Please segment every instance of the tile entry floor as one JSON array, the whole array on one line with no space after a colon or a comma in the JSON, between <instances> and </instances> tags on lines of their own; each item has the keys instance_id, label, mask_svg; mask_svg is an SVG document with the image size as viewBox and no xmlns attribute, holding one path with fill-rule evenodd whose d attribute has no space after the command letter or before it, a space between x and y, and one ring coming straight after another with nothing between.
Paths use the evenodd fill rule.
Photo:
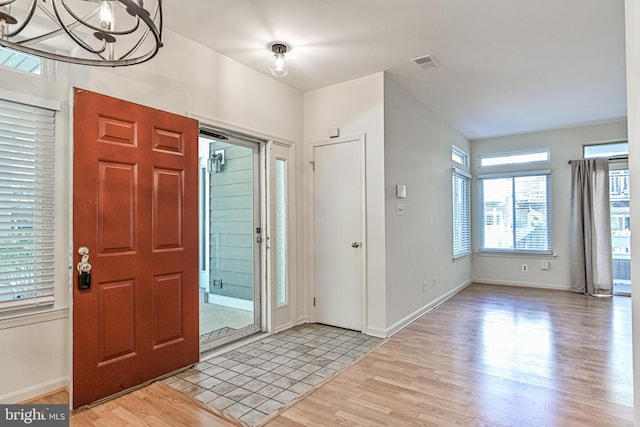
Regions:
<instances>
[{"instance_id":1,"label":"tile entry floor","mask_svg":"<svg viewBox=\"0 0 640 427\"><path fill-rule=\"evenodd\" d=\"M305 394L382 343L383 339L368 336L358 332L319 324L305 324L264 338L200 363L190 369L161 381L166 384L250 425L257 425L268 416L281 409L287 404Z\"/></svg>"}]
</instances>

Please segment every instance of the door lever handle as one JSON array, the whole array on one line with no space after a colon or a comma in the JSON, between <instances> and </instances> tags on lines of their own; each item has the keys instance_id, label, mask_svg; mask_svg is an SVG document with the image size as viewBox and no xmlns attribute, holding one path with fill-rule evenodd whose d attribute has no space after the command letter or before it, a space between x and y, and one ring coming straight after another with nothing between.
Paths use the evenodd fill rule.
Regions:
<instances>
[{"instance_id":1,"label":"door lever handle","mask_svg":"<svg viewBox=\"0 0 640 427\"><path fill-rule=\"evenodd\" d=\"M80 247L77 252L82 256L81 261L77 265L77 269L79 273L78 278L78 290L86 290L90 289L91 285L91 271L92 265L88 262L89 258L89 249L86 247Z\"/></svg>"},{"instance_id":2,"label":"door lever handle","mask_svg":"<svg viewBox=\"0 0 640 427\"><path fill-rule=\"evenodd\" d=\"M359 248L361 244L362 243L355 241L357 242L353 242L351 245L352 248Z\"/></svg>"}]
</instances>

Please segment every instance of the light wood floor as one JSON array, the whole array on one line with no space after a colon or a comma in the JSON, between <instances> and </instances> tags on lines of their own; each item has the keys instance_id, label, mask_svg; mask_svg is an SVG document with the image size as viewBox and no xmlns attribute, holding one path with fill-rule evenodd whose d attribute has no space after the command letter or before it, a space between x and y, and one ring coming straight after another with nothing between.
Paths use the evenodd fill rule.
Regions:
<instances>
[{"instance_id":1,"label":"light wood floor","mask_svg":"<svg viewBox=\"0 0 640 427\"><path fill-rule=\"evenodd\" d=\"M139 427L143 426L154 427L209 427L244 427L244 424L204 405L198 401L160 382L156 382L138 390L94 406L72 413L70 419L70 425L80 427ZM69 404L69 394L67 390L61 390L21 403L40 404Z\"/></svg>"},{"instance_id":2,"label":"light wood floor","mask_svg":"<svg viewBox=\"0 0 640 427\"><path fill-rule=\"evenodd\" d=\"M472 285L438 308L407 327L366 357L266 422L267 426L451 426L632 426L632 350L630 297L596 298L565 292L481 285ZM159 383L71 416L71 426L210 426L235 425L209 412L193 399Z\"/></svg>"},{"instance_id":3,"label":"light wood floor","mask_svg":"<svg viewBox=\"0 0 640 427\"><path fill-rule=\"evenodd\" d=\"M630 297L594 298L565 292L473 285L394 336L380 348L268 422L269 426L385 425L390 426L452 426L632 426L632 365Z\"/></svg>"},{"instance_id":4,"label":"light wood floor","mask_svg":"<svg viewBox=\"0 0 640 427\"><path fill-rule=\"evenodd\" d=\"M142 426L157 427L198 427L202 426L221 427L242 426L245 425L233 419L225 417L222 413L216 413L191 397L181 393L162 383L156 382L151 385L93 407L71 414L70 425L76 427L92 427L96 426L113 427L127 426L138 427Z\"/></svg>"}]
</instances>

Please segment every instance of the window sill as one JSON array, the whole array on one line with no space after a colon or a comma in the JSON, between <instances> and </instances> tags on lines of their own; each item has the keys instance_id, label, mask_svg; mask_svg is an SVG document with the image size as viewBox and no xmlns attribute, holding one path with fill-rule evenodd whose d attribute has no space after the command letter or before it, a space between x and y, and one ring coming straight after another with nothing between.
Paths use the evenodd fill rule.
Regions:
<instances>
[{"instance_id":1,"label":"window sill","mask_svg":"<svg viewBox=\"0 0 640 427\"><path fill-rule=\"evenodd\" d=\"M0 319L0 330L15 328L34 324L53 321L68 318L69 316L69 308L64 308L38 313L34 313L15 316L3 319Z\"/></svg>"},{"instance_id":2,"label":"window sill","mask_svg":"<svg viewBox=\"0 0 640 427\"><path fill-rule=\"evenodd\" d=\"M557 259L557 255L553 254L529 253L515 252L517 253L511 252L487 251L477 251L473 254L483 257L488 257L511 258L532 258L547 259L552 260Z\"/></svg>"}]
</instances>

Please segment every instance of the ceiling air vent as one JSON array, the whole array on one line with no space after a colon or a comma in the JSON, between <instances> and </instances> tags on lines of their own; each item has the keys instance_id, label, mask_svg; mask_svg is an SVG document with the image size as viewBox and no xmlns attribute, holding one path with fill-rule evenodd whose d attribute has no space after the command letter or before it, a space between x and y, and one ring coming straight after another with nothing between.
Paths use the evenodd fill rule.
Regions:
<instances>
[{"instance_id":1,"label":"ceiling air vent","mask_svg":"<svg viewBox=\"0 0 640 427\"><path fill-rule=\"evenodd\" d=\"M426 56L416 57L418 58L413 58L412 61L418 65L424 70L429 70L433 69L438 68L438 65L435 59L432 55L424 55Z\"/></svg>"}]
</instances>

